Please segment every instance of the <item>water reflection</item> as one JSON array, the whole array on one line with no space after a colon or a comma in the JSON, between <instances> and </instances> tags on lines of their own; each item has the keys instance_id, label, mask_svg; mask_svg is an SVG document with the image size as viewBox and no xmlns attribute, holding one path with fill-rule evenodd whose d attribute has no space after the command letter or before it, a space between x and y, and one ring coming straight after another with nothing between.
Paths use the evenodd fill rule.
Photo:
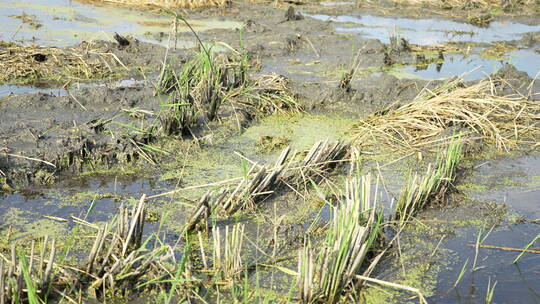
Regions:
<instances>
[{"instance_id":1,"label":"water reflection","mask_svg":"<svg viewBox=\"0 0 540 304\"><path fill-rule=\"evenodd\" d=\"M376 38L388 44L390 35L397 33L403 36L412 43L422 45L429 45L438 44L451 41L458 42L467 42L488 43L498 41L507 41L520 39L522 34L536 31L540 31L540 25L534 26L506 21L496 21L491 23L489 27L485 28L478 27L470 24L446 20L429 18L425 19L396 18L390 17L384 17L369 15L343 16L334 16L318 14L311 15L307 14L304 15L323 21L330 21L350 24L336 26L336 31L343 33L357 33L367 38Z\"/></svg>"}]
</instances>

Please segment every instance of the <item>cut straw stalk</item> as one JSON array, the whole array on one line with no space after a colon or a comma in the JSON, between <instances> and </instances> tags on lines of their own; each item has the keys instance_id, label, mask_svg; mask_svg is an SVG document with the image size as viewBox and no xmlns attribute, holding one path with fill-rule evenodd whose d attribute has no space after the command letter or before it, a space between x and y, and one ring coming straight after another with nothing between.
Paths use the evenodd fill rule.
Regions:
<instances>
[{"instance_id":1,"label":"cut straw stalk","mask_svg":"<svg viewBox=\"0 0 540 304\"><path fill-rule=\"evenodd\" d=\"M425 174L421 177L416 174L412 175L408 180L397 203L396 207L395 218L398 222L400 228L421 210L425 208L427 204L444 199L445 193L452 185L455 179L457 167L461 159L462 148L462 144L459 137L451 142L446 150L438 156L436 169L429 164Z\"/></svg>"},{"instance_id":2,"label":"cut straw stalk","mask_svg":"<svg viewBox=\"0 0 540 304\"><path fill-rule=\"evenodd\" d=\"M402 151L412 149L416 150L426 147L443 144L452 137L443 135L449 127L465 128L464 137L479 137L486 140L500 150L505 151L517 147L521 144L534 145L540 133L539 121L540 117L540 104L520 95L500 96L495 92L496 82L489 80L483 80L476 84L466 87L459 80L455 80L433 92L424 92L415 98L411 103L397 107L392 106L381 114L374 114L364 119L353 127L355 143L364 147L380 147L381 143L395 150Z\"/></svg>"},{"instance_id":3,"label":"cut straw stalk","mask_svg":"<svg viewBox=\"0 0 540 304\"><path fill-rule=\"evenodd\" d=\"M274 165L259 166L256 162L243 178L235 186L218 190L211 190L202 196L187 222L184 231L192 231L201 223L205 224L212 214L220 211L226 215L231 215L239 210L252 206L270 196L278 189L287 186L293 189L304 187L311 181L319 181L326 175L331 168L342 162L348 151L348 145L338 142L320 141L314 144L302 161L295 161L296 151L291 152L290 147L284 148Z\"/></svg>"},{"instance_id":4,"label":"cut straw stalk","mask_svg":"<svg viewBox=\"0 0 540 304\"><path fill-rule=\"evenodd\" d=\"M217 227L213 227L213 242L214 256L213 254L214 261L213 266L217 281L222 280L230 281L239 278L239 275L243 269L242 265L242 256L241 256L243 244L244 230L245 226L242 224L236 224L231 228L228 226L225 227L224 239L224 243L222 246L221 230Z\"/></svg>"},{"instance_id":5,"label":"cut straw stalk","mask_svg":"<svg viewBox=\"0 0 540 304\"><path fill-rule=\"evenodd\" d=\"M129 211L122 206L119 213L108 223L103 228L97 229L95 241L86 259L86 267L82 269L57 263L55 240L49 241L48 236L43 239L39 254L35 254L36 244L32 242L29 256L12 245L11 255L9 259L0 254L0 303L45 303L47 299L59 297L65 299L78 298L80 290L85 290L102 299L136 289L140 286L155 286L162 288L169 286L169 278L173 275L171 270L164 267L166 261L175 265L172 249L166 245L157 246L153 249L146 248L151 237L143 241L143 228L146 211L145 198L144 194L138 204ZM158 239L156 243L163 244Z\"/></svg>"},{"instance_id":6,"label":"cut straw stalk","mask_svg":"<svg viewBox=\"0 0 540 304\"><path fill-rule=\"evenodd\" d=\"M374 265L367 265L367 254L374 249L375 243L380 233L380 223L381 217L378 211L377 200L371 198L371 179L369 175L361 178L353 178L348 181L345 193L346 199L338 206L334 208L332 225L327 235L326 242L316 258L311 245L309 241L299 252L298 273L298 286L301 300L306 303L321 301L328 303L335 303L343 293L352 287L353 280L363 266L372 269Z\"/></svg>"},{"instance_id":7,"label":"cut straw stalk","mask_svg":"<svg viewBox=\"0 0 540 304\"><path fill-rule=\"evenodd\" d=\"M56 247L54 238L51 242L50 247L49 259L45 261L45 256L47 252L48 238L44 237L40 255L39 263L35 263L35 241L32 241L30 253L28 257L22 250L17 250L16 246L12 243L11 250L11 260L7 259L0 254L0 303L42 303L49 292L52 284L54 262L56 254Z\"/></svg>"}]
</instances>

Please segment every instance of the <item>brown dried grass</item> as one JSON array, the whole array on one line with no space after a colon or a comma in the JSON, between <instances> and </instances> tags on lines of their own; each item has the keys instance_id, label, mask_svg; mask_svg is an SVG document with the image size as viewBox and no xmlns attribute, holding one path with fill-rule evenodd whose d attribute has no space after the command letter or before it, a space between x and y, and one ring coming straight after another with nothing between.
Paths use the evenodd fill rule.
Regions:
<instances>
[{"instance_id":1,"label":"brown dried grass","mask_svg":"<svg viewBox=\"0 0 540 304\"><path fill-rule=\"evenodd\" d=\"M394 105L384 111L370 115L353 126L354 141L363 147L380 148L382 144L393 150L418 150L422 148L431 147L447 142L453 136L447 132L453 128L463 133L464 139L479 138L493 145L500 151L507 151L523 145L531 146L536 144L540 133L540 104L518 94L502 96L497 93L497 83L504 80L494 81L487 79L467 87L459 80L455 80L433 92L425 90L411 103L399 106Z\"/></svg>"},{"instance_id":2,"label":"brown dried grass","mask_svg":"<svg viewBox=\"0 0 540 304\"><path fill-rule=\"evenodd\" d=\"M147 6L148 7L164 8L173 9L177 8L192 9L215 7L222 7L228 2L225 0L85 0L85 2L98 2L107 4L132 6L143 7Z\"/></svg>"},{"instance_id":3,"label":"brown dried grass","mask_svg":"<svg viewBox=\"0 0 540 304\"><path fill-rule=\"evenodd\" d=\"M4 43L0 45L0 68L3 72L0 75L0 83L26 83L38 80L65 81L70 80L101 79L113 73L113 68L120 64L118 58L112 54L108 53L100 53L89 50L82 51L75 48L63 49L54 47L36 46L25 46L9 43Z\"/></svg>"}]
</instances>

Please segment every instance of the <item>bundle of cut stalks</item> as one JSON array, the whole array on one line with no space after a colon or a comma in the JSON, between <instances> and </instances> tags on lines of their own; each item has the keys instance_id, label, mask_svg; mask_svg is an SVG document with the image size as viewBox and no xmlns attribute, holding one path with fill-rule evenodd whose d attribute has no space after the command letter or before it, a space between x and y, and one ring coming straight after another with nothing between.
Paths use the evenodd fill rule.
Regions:
<instances>
[{"instance_id":1,"label":"bundle of cut stalks","mask_svg":"<svg viewBox=\"0 0 540 304\"><path fill-rule=\"evenodd\" d=\"M89 51L84 53L76 51L75 49L62 49L53 47L37 46L24 46L13 44L8 44L4 46L0 46L0 69L2 72L0 75L0 83L26 82L30 82L37 79L42 79L54 81L69 79L97 79L105 77L112 73L117 59L111 54L103 54L93 53Z\"/></svg>"},{"instance_id":2,"label":"bundle of cut stalks","mask_svg":"<svg viewBox=\"0 0 540 304\"><path fill-rule=\"evenodd\" d=\"M170 64L164 64L158 82L155 93L157 95L163 95L167 97L163 105L164 110L159 117L164 134L170 135L188 132L190 128L198 123L200 118L204 117L209 120L214 120L217 116L222 103L230 96L230 92L235 89L242 90L245 83L247 67L241 62L231 62L228 58L203 49L199 51L195 57L186 62L177 70Z\"/></svg>"},{"instance_id":3,"label":"bundle of cut stalks","mask_svg":"<svg viewBox=\"0 0 540 304\"><path fill-rule=\"evenodd\" d=\"M347 153L348 145L338 142L320 141L314 144L302 161L294 161L298 152L291 152L289 147L284 149L273 166L261 166L255 163L246 175L236 186L217 191L213 190L206 193L200 200L186 224L185 230L189 231L195 229L199 223L204 222L210 218L211 214L219 210L230 215L241 209L251 206L269 196L279 189L284 186L295 189L312 181L317 181L324 177L328 170L332 168L344 158Z\"/></svg>"},{"instance_id":4,"label":"bundle of cut stalks","mask_svg":"<svg viewBox=\"0 0 540 304\"><path fill-rule=\"evenodd\" d=\"M73 302L72 298L77 298L86 290L95 296L104 299L109 296L119 295L127 295L143 282L153 282L153 286L167 287L167 280L162 283L155 280L171 277L171 269L166 268L164 262L169 261L175 264L172 247L165 245L148 248L147 244L150 240L143 241L143 229L146 211L145 195L132 210L122 207L119 212L111 222L98 229L93 246L86 259L85 267L80 269L76 267L56 264L56 249L54 239L51 243L45 238L40 249L36 249L35 242L32 241L30 254L25 254L22 250L17 253L13 244L10 259L0 254L0 303L45 303L46 299L57 298L67 299ZM96 229L96 226L76 218L77 223Z\"/></svg>"},{"instance_id":5,"label":"bundle of cut stalks","mask_svg":"<svg viewBox=\"0 0 540 304\"><path fill-rule=\"evenodd\" d=\"M172 249L167 246L149 250L143 242L143 230L146 213L145 195L143 195L137 205L130 212L126 207L121 207L118 217L113 221L112 225L106 225L98 231L93 247L87 259L85 274L91 279L90 290L98 291L101 287L105 295L109 288L114 292L119 286L129 290L142 276L160 277L162 273L168 273L161 265L164 261L172 257ZM111 226L117 226L111 231Z\"/></svg>"},{"instance_id":6,"label":"bundle of cut stalks","mask_svg":"<svg viewBox=\"0 0 540 304\"><path fill-rule=\"evenodd\" d=\"M35 301L50 294L52 289L58 285L58 282L51 282L54 277L53 268L56 253L55 240L49 242L47 236L43 241L41 248L36 249L36 242L32 240L30 254L28 257L20 251L17 255L16 245L12 245L10 258L5 257L0 254L0 303L40 303Z\"/></svg>"},{"instance_id":7,"label":"bundle of cut stalks","mask_svg":"<svg viewBox=\"0 0 540 304\"><path fill-rule=\"evenodd\" d=\"M213 242L213 265L214 275L216 280L224 280L231 281L236 278L238 280L240 272L244 269L242 265L242 252L244 232L245 228L244 224L236 224L231 227L229 226L225 226L224 239L222 243L222 233L218 227L214 226L212 230Z\"/></svg>"},{"instance_id":8,"label":"bundle of cut stalks","mask_svg":"<svg viewBox=\"0 0 540 304\"><path fill-rule=\"evenodd\" d=\"M435 168L429 165L424 175L420 176L417 174L410 176L405 186L397 203L394 218L398 224L398 227L403 227L408 221L429 204L433 204L444 200L448 191L453 187L453 183L456 177L456 171L462 156L462 143L456 139L449 144L446 150L439 154Z\"/></svg>"},{"instance_id":9,"label":"bundle of cut stalks","mask_svg":"<svg viewBox=\"0 0 540 304\"><path fill-rule=\"evenodd\" d=\"M345 200L338 202L338 206L333 208L333 220L327 235L326 242L315 251L309 242L299 251L298 270L298 288L302 302L307 303L337 303L341 296L350 291L356 289L353 281L363 268L364 270L363 276L369 276L380 258L369 261L367 255L375 249L377 239L381 232L381 221L382 217L378 209L377 200L371 198L371 179L369 175L360 178L356 177L349 179L345 193Z\"/></svg>"},{"instance_id":10,"label":"bundle of cut stalks","mask_svg":"<svg viewBox=\"0 0 540 304\"><path fill-rule=\"evenodd\" d=\"M450 128L457 128L462 132L464 139L471 138L480 138L492 144L499 150L506 151L524 145L532 145L536 144L540 131L539 121L540 117L540 104L529 100L523 95L499 96L496 91L496 82L489 80L483 80L476 84L464 88L460 80L455 80L434 92L425 92L414 99L411 103L400 106L392 106L387 110L368 116L353 127L354 139L357 144L366 147L380 148L381 144L386 145L393 150L418 150L422 148L435 146L447 143L453 134L444 135Z\"/></svg>"},{"instance_id":11,"label":"bundle of cut stalks","mask_svg":"<svg viewBox=\"0 0 540 304\"><path fill-rule=\"evenodd\" d=\"M225 0L83 0L86 1L95 2L99 2L117 5L124 5L141 7L145 6L154 7L174 9L176 8L193 9L201 8L218 7L222 7L228 2Z\"/></svg>"}]
</instances>

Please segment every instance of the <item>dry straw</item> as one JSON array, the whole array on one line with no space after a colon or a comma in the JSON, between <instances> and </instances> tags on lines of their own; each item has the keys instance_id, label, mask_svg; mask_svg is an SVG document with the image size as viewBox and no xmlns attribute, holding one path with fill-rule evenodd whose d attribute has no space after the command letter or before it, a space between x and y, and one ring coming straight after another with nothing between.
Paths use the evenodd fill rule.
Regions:
<instances>
[{"instance_id":1,"label":"dry straw","mask_svg":"<svg viewBox=\"0 0 540 304\"><path fill-rule=\"evenodd\" d=\"M434 92L425 90L410 103L401 106L395 105L382 112L370 115L355 125L353 129L355 142L365 148L369 146L373 148L385 145L394 150L418 150L422 148L431 147L447 143L452 138L451 128L457 129L463 133L463 139L480 138L495 146L499 151L507 151L523 145L534 145L540 132L538 124L540 116L540 104L518 94L505 96L500 96L497 92L497 83L502 81L483 80L476 84L467 87L459 80L454 80Z\"/></svg>"},{"instance_id":2,"label":"dry straw","mask_svg":"<svg viewBox=\"0 0 540 304\"><path fill-rule=\"evenodd\" d=\"M242 224L236 224L231 227L229 226L225 226L224 241L222 239L220 228L215 226L213 228L213 268L218 279L231 281L235 278L238 278L243 269L242 264L242 249L245 226Z\"/></svg>"},{"instance_id":3,"label":"dry straw","mask_svg":"<svg viewBox=\"0 0 540 304\"><path fill-rule=\"evenodd\" d=\"M228 2L225 0L87 0L90 2L98 2L112 4L116 5L143 6L158 7L165 8L179 8L194 9L199 8L220 7L224 6Z\"/></svg>"},{"instance_id":4,"label":"dry straw","mask_svg":"<svg viewBox=\"0 0 540 304\"><path fill-rule=\"evenodd\" d=\"M23 46L15 44L4 44L0 46L0 69L2 72L0 75L0 83L31 82L40 79L55 81L70 79L76 80L81 79L97 79L105 77L113 73L115 67L120 63L116 57L112 54L99 53L88 50L84 52L76 50L75 48L63 49L53 47L37 46Z\"/></svg>"}]
</instances>

